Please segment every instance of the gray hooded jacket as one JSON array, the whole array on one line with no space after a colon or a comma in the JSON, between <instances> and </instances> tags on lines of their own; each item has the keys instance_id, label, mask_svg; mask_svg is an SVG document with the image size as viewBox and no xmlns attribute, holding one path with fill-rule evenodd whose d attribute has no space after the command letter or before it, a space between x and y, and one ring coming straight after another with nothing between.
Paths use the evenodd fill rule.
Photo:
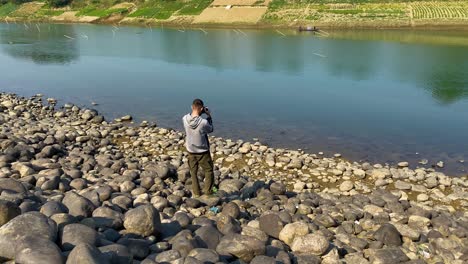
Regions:
<instances>
[{"instance_id":1,"label":"gray hooded jacket","mask_svg":"<svg viewBox=\"0 0 468 264\"><path fill-rule=\"evenodd\" d=\"M182 118L186 134L186 148L189 153L201 153L208 152L210 149L208 138L209 133L213 132L213 126L211 116L205 119L199 116L192 117L191 114L187 114Z\"/></svg>"}]
</instances>

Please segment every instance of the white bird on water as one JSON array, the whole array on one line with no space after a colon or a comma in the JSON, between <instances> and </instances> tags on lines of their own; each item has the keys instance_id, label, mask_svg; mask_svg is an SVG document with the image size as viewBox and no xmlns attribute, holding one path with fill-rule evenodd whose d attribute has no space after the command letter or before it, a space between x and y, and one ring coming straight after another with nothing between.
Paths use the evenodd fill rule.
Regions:
<instances>
[{"instance_id":1,"label":"white bird on water","mask_svg":"<svg viewBox=\"0 0 468 264\"><path fill-rule=\"evenodd\" d=\"M89 39L87 35L83 34L81 36L86 39Z\"/></svg>"},{"instance_id":2,"label":"white bird on water","mask_svg":"<svg viewBox=\"0 0 468 264\"><path fill-rule=\"evenodd\" d=\"M198 29L203 32L204 33L206 34L204 35L208 34L208 32L201 28Z\"/></svg>"},{"instance_id":3,"label":"white bird on water","mask_svg":"<svg viewBox=\"0 0 468 264\"><path fill-rule=\"evenodd\" d=\"M286 36L284 33L278 30L275 31L278 32L280 35L285 36Z\"/></svg>"},{"instance_id":4,"label":"white bird on water","mask_svg":"<svg viewBox=\"0 0 468 264\"><path fill-rule=\"evenodd\" d=\"M317 53L313 53L314 55L324 58L328 57L327 56Z\"/></svg>"},{"instance_id":5,"label":"white bird on water","mask_svg":"<svg viewBox=\"0 0 468 264\"><path fill-rule=\"evenodd\" d=\"M69 39L72 39L73 41L74 38L67 35L65 35L63 36Z\"/></svg>"},{"instance_id":6,"label":"white bird on water","mask_svg":"<svg viewBox=\"0 0 468 264\"><path fill-rule=\"evenodd\" d=\"M242 31L243 30L238 29L239 32L245 36L247 36L247 34Z\"/></svg>"}]
</instances>

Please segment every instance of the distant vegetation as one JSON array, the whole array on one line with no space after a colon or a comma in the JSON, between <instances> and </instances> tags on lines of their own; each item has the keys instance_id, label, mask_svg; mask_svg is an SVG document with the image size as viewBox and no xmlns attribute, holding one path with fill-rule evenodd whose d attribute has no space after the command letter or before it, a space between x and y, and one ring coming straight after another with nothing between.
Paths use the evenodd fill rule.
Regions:
<instances>
[{"instance_id":1,"label":"distant vegetation","mask_svg":"<svg viewBox=\"0 0 468 264\"><path fill-rule=\"evenodd\" d=\"M62 7L68 5L73 1L71 0L47 0L46 2L49 6L54 7Z\"/></svg>"}]
</instances>

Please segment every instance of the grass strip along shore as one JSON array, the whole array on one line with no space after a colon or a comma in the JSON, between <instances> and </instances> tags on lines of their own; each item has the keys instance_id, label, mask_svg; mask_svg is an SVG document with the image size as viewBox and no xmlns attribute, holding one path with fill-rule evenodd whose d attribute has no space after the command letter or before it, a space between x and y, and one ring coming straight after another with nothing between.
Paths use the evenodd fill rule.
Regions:
<instances>
[{"instance_id":1,"label":"grass strip along shore","mask_svg":"<svg viewBox=\"0 0 468 264\"><path fill-rule=\"evenodd\" d=\"M27 98L1 92L0 97L0 221L0 257L2 261L13 260L18 263L67 263L131 263L135 260L147 263L463 263L467 261L468 205L468 176L453 178L429 168L410 169L406 162L399 163L398 167L376 164L349 162L337 155L330 157L291 150L271 148L259 142L247 142L211 137L211 151L214 156L216 195L193 198L190 193L191 182L182 132L158 127L147 122L130 126L131 115L107 122L97 111L70 104L57 107L57 100L39 95Z\"/></svg>"},{"instance_id":2,"label":"grass strip along shore","mask_svg":"<svg viewBox=\"0 0 468 264\"><path fill-rule=\"evenodd\" d=\"M465 28L468 24L468 1L422 1L342 0L337 1L329 0L299 1L275 0L251 0L247 1L233 0L193 0L189 1L175 0L156 0L125 2L115 1L51 0L43 2L24 2L24 0L0 0L0 19L7 22L20 21L66 22L73 23L112 23L144 25L167 25L193 27L250 27L267 28L271 27L286 28L297 28L301 26L315 26L323 28L388 28L411 27L442 27Z\"/></svg>"}]
</instances>

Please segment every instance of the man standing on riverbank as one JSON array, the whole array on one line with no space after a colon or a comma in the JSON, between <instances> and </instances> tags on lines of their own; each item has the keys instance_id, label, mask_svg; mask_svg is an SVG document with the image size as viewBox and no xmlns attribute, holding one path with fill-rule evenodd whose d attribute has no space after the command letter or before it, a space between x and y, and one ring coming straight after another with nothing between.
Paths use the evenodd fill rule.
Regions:
<instances>
[{"instance_id":1,"label":"man standing on riverbank","mask_svg":"<svg viewBox=\"0 0 468 264\"><path fill-rule=\"evenodd\" d=\"M213 127L211 114L207 107L205 107L203 101L199 99L195 99L192 104L192 112L183 117L183 122L186 134L186 148L188 152L188 159L192 183L192 192L194 197L197 197L201 195L200 191L200 187L197 175L199 166L204 170L204 183L203 194L210 195L214 182L213 163L210 152L210 148L208 136L209 133L213 132ZM204 113L207 115L206 119L200 116Z\"/></svg>"}]
</instances>

